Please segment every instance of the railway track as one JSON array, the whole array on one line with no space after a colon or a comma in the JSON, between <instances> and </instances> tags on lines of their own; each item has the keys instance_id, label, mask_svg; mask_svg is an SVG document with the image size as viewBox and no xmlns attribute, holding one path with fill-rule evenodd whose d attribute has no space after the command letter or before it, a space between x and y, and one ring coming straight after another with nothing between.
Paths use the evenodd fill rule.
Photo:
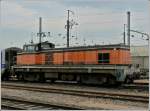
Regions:
<instances>
[{"instance_id":1,"label":"railway track","mask_svg":"<svg viewBox=\"0 0 150 111\"><path fill-rule=\"evenodd\" d=\"M81 86L86 87L84 86L89 87L102 88L106 88L113 89L113 88L121 90L124 89L128 89L126 90L130 89L128 90L133 89L133 90L136 89L134 90L145 91L149 91L149 84L138 83L128 84L121 84L123 85L116 87L117 86L112 87L114 86L108 86L100 85L102 86L96 85L91 85L79 84L75 82L68 82L61 81L54 83L57 85L66 85L72 87L72 85L79 86ZM24 84L24 82L16 81L18 80L10 80L12 81L7 81L6 83L19 83ZM42 84L49 85L49 84L47 81L46 83L42 83ZM2 81L2 85L4 83L5 84L5 82L3 82Z\"/></svg>"},{"instance_id":2,"label":"railway track","mask_svg":"<svg viewBox=\"0 0 150 111\"><path fill-rule=\"evenodd\" d=\"M121 93L117 93L97 91L98 92L94 91L91 91L77 90L64 89L52 88L37 87L21 85L13 85L3 84L2 82L2 88L17 89L22 90L35 91L40 92L53 93L64 94L78 96L90 97L94 98L92 97L97 98L105 98L119 100L126 101L124 100L135 102L141 102L148 103L149 101L149 96L147 95L148 96L144 95L137 95Z\"/></svg>"},{"instance_id":3,"label":"railway track","mask_svg":"<svg viewBox=\"0 0 150 111\"><path fill-rule=\"evenodd\" d=\"M149 85L145 84L147 85L143 84L125 84L121 86L120 89L134 89L144 91L149 91Z\"/></svg>"},{"instance_id":4,"label":"railway track","mask_svg":"<svg viewBox=\"0 0 150 111\"><path fill-rule=\"evenodd\" d=\"M81 109L80 110L84 108L79 107L64 105L57 104L51 103L46 103L34 101L24 100L14 97L2 97L1 104L2 108L7 109L11 109L15 110L13 109L20 110L42 110L40 109L45 110L77 110Z\"/></svg>"}]
</instances>

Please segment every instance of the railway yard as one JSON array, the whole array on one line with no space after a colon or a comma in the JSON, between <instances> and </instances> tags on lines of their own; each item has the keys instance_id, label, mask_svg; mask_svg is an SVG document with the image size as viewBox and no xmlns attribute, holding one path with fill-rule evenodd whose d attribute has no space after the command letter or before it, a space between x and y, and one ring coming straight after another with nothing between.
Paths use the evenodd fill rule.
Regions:
<instances>
[{"instance_id":1,"label":"railway yard","mask_svg":"<svg viewBox=\"0 0 150 111\"><path fill-rule=\"evenodd\" d=\"M127 84L120 86L116 87L92 85L92 86L73 83L55 82L57 83L45 83L23 82L18 82L12 81L6 82L2 82L1 86L2 90L1 93L2 97L1 104L2 109L26 109L35 110L40 109L44 110L57 109L71 110L84 109L95 109L99 110L100 109L105 110L109 109L110 110L117 110L121 109L128 110L132 109L135 110L146 110L148 109L149 97L149 86L146 80L144 80L145 84L135 81L135 84Z\"/></svg>"},{"instance_id":2,"label":"railway yard","mask_svg":"<svg viewBox=\"0 0 150 111\"><path fill-rule=\"evenodd\" d=\"M65 0L57 2L50 0L45 1L23 0L25 2L16 1L16 5L10 2L11 0L4 5L5 0L0 0L4 6L4 14L3 15L6 20L2 21L4 30L2 35L2 39L1 56L1 109L4 110L145 110L149 110L149 52L150 36L147 30L149 20L145 15L150 12L142 13L146 11L144 4L148 4L148 2L143 3L136 1L136 5L134 8L135 1L121 2L121 0L116 2L91 0L92 1L86 0L83 2L82 0L72 1ZM11 12L11 9L20 10L21 15L17 12ZM38 23L38 32L35 32L35 27ZM40 17L38 21L33 20L38 17ZM143 20L143 22L137 22L137 20ZM23 16L22 13L28 13ZM66 9L67 13L63 14ZM30 36L31 41L28 42ZM17 44L13 44L14 41Z\"/></svg>"}]
</instances>

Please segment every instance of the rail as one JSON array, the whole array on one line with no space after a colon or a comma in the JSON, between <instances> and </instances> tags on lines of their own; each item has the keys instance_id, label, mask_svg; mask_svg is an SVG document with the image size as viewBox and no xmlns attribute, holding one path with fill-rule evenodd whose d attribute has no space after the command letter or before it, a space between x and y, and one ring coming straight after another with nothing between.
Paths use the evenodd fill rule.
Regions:
<instances>
[{"instance_id":1,"label":"rail","mask_svg":"<svg viewBox=\"0 0 150 111\"><path fill-rule=\"evenodd\" d=\"M59 110L57 109L62 110L78 110L85 109L77 106L72 106L74 105L70 106L68 105L63 104L65 105L53 103L48 102L48 103L41 102L37 101L39 102L31 100L27 100L15 97L7 97L5 96L0 99L2 99L1 106L7 109L7 108L12 109L27 110L42 110L40 109L45 110Z\"/></svg>"},{"instance_id":2,"label":"rail","mask_svg":"<svg viewBox=\"0 0 150 111\"><path fill-rule=\"evenodd\" d=\"M23 90L35 91L39 92L54 93L58 93L70 95L81 96L87 97L102 98L115 99L120 100L124 100L122 101L126 100L134 102L141 102L148 103L149 101L149 96L143 95L137 95L129 94L117 93L113 93L100 91L94 92L96 91L87 91L77 90L63 89L51 88L35 87L30 86L16 85L10 85L2 84L2 88L16 89Z\"/></svg>"}]
</instances>

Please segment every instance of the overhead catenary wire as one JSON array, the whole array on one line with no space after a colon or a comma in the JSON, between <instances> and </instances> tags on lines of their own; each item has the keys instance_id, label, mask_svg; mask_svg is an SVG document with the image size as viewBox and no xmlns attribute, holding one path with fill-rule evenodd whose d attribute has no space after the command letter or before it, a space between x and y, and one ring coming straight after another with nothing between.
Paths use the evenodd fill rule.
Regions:
<instances>
[{"instance_id":1,"label":"overhead catenary wire","mask_svg":"<svg viewBox=\"0 0 150 111\"><path fill-rule=\"evenodd\" d=\"M121 23L121 21L123 21L123 20L119 19L119 21L118 20L110 20L110 19L107 21L107 20L101 22L85 22L85 23L83 23L82 22L80 24L86 24L86 25L91 25L92 23L93 25L106 24L106 23L117 23L120 22ZM108 13L95 13L95 17L96 15L104 15ZM90 14L88 14L89 16L93 16L94 14L92 14L90 15ZM78 14L78 16L83 16L81 14ZM140 17L139 20L143 20ZM101 27L100 25L99 27ZM85 14L86 15L86 14ZM84 15L83 15L84 16ZM137 19L138 20L138 19ZM81 27L82 27L82 26Z\"/></svg>"}]
</instances>

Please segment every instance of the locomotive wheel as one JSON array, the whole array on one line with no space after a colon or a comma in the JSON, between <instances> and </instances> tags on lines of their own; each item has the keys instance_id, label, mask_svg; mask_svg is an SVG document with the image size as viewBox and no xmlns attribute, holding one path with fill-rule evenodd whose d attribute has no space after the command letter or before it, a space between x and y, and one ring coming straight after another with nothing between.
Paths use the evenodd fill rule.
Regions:
<instances>
[{"instance_id":1,"label":"locomotive wheel","mask_svg":"<svg viewBox=\"0 0 150 111\"><path fill-rule=\"evenodd\" d=\"M107 80L107 84L110 85L116 85L117 84L116 79L115 77L108 77Z\"/></svg>"},{"instance_id":2,"label":"locomotive wheel","mask_svg":"<svg viewBox=\"0 0 150 111\"><path fill-rule=\"evenodd\" d=\"M40 80L40 74L30 73L25 73L27 74L23 74L23 77L25 81L35 82L36 80L36 82Z\"/></svg>"},{"instance_id":3,"label":"locomotive wheel","mask_svg":"<svg viewBox=\"0 0 150 111\"><path fill-rule=\"evenodd\" d=\"M77 75L76 78L77 83L82 84L81 76L79 75Z\"/></svg>"},{"instance_id":4,"label":"locomotive wheel","mask_svg":"<svg viewBox=\"0 0 150 111\"><path fill-rule=\"evenodd\" d=\"M133 79L128 77L126 77L125 82L126 84L130 84L133 83Z\"/></svg>"},{"instance_id":5,"label":"locomotive wheel","mask_svg":"<svg viewBox=\"0 0 150 111\"><path fill-rule=\"evenodd\" d=\"M40 75L39 82L43 83L46 82L45 75L41 73Z\"/></svg>"},{"instance_id":6,"label":"locomotive wheel","mask_svg":"<svg viewBox=\"0 0 150 111\"><path fill-rule=\"evenodd\" d=\"M96 75L93 74L93 75L88 74L90 75L81 75L80 80L81 83L85 84L98 85L104 85L105 83L108 84L107 82L107 78L106 77L102 77L98 75L94 74Z\"/></svg>"},{"instance_id":7,"label":"locomotive wheel","mask_svg":"<svg viewBox=\"0 0 150 111\"><path fill-rule=\"evenodd\" d=\"M125 83L129 84L130 82L129 78L126 78L125 81Z\"/></svg>"},{"instance_id":8,"label":"locomotive wheel","mask_svg":"<svg viewBox=\"0 0 150 111\"><path fill-rule=\"evenodd\" d=\"M116 86L121 86L122 84L122 82L118 82L117 81Z\"/></svg>"},{"instance_id":9,"label":"locomotive wheel","mask_svg":"<svg viewBox=\"0 0 150 111\"><path fill-rule=\"evenodd\" d=\"M51 79L51 83L54 83L56 80L57 79Z\"/></svg>"},{"instance_id":10,"label":"locomotive wheel","mask_svg":"<svg viewBox=\"0 0 150 111\"><path fill-rule=\"evenodd\" d=\"M24 81L24 77L23 74L17 74L17 79L20 81Z\"/></svg>"}]
</instances>

